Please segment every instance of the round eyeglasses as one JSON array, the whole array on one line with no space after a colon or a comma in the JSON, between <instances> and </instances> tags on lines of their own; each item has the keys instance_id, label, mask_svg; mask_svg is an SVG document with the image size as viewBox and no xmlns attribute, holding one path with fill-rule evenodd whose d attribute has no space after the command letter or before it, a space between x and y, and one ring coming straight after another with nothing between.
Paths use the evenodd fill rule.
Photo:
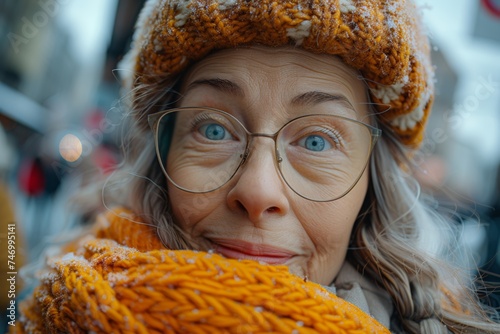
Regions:
<instances>
[{"instance_id":1,"label":"round eyeglasses","mask_svg":"<svg viewBox=\"0 0 500 334\"><path fill-rule=\"evenodd\" d=\"M289 121L274 134L250 133L238 119L226 112L210 108L188 107L172 109L149 115L148 121L154 133L157 156L162 169L169 181L179 189L194 193L204 193L213 191L223 186L234 176L250 155L253 137L266 137L274 140L276 166L284 181L297 195L312 201L323 202L336 200L347 194L356 184L365 170L369 157L377 139L381 134L381 130L361 122L340 116L324 114L312 114L298 117Z\"/></svg>"}]
</instances>

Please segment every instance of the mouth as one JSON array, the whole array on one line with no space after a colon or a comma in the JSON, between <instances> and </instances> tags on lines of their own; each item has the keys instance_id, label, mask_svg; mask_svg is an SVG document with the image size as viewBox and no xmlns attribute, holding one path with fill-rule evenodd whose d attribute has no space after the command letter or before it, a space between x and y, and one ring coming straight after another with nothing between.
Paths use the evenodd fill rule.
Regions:
<instances>
[{"instance_id":1,"label":"mouth","mask_svg":"<svg viewBox=\"0 0 500 334\"><path fill-rule=\"evenodd\" d=\"M238 259L253 260L263 262L270 264L284 264L293 257L297 255L291 251L270 245L250 243L242 240L232 239L210 239L210 240L214 247L214 251L228 258Z\"/></svg>"}]
</instances>

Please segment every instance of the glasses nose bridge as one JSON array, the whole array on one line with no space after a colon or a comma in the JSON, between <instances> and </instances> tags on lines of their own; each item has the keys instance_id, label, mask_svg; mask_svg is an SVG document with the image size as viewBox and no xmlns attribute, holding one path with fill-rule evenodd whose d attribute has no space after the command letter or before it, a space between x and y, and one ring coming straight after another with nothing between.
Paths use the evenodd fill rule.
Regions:
<instances>
[{"instance_id":1,"label":"glasses nose bridge","mask_svg":"<svg viewBox=\"0 0 500 334\"><path fill-rule=\"evenodd\" d=\"M274 152L275 156L274 158L277 163L281 163L283 159L281 157L278 150L278 145L277 138L279 134L280 131L277 132L272 134L262 133L253 133L247 132L248 136L248 140L247 147L245 153L243 157L243 163L247 160L250 155L251 151L251 147L253 143L253 139L256 137L260 137L269 138L273 140L274 144Z\"/></svg>"}]
</instances>

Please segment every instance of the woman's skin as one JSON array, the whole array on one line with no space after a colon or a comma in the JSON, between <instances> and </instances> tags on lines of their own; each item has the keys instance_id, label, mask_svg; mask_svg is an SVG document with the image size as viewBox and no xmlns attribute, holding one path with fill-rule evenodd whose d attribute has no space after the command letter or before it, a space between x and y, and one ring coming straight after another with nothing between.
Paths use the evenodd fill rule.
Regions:
<instances>
[{"instance_id":1,"label":"woman's skin","mask_svg":"<svg viewBox=\"0 0 500 334\"><path fill-rule=\"evenodd\" d=\"M344 262L353 225L362 205L368 186L368 174L366 170L354 188L345 196L335 201L319 203L307 200L294 193L283 181L276 167L273 139L264 137L255 137L249 158L230 181L218 190L203 194L187 193L168 183L168 190L175 223L181 227L196 249L211 250L231 258L260 260L264 262L286 264L293 273L324 285L331 284ZM192 67L183 80L182 95L179 107L210 107L226 111L240 120L250 132L274 133L289 120L301 115L320 113L340 115L368 123L368 103L364 84L353 70L334 57L309 53L298 49L288 48L275 49L259 47L219 51L209 56ZM176 151L176 147L170 147L169 158L181 153Z\"/></svg>"}]
</instances>

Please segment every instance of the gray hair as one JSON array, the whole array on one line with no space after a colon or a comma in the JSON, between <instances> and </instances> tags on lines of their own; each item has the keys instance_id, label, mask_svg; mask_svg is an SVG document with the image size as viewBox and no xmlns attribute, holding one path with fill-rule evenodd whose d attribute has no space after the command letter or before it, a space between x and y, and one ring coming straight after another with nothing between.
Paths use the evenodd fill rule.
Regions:
<instances>
[{"instance_id":1,"label":"gray hair","mask_svg":"<svg viewBox=\"0 0 500 334\"><path fill-rule=\"evenodd\" d=\"M500 333L499 326L489 320L484 309L478 306L477 298L474 293L474 284L467 272L453 266L449 255L463 251L456 246L456 228L453 222L436 208L439 204L435 199L423 193L418 183L411 173L418 168L408 157L410 153L391 133L389 129L383 129L383 136L374 149L370 163L370 173L371 181L364 208L360 214L353 233L352 245L348 254L348 259L358 270L382 287L391 295L401 330L406 333L474 333ZM430 236L434 236L432 244L427 240Z\"/></svg>"}]
</instances>

